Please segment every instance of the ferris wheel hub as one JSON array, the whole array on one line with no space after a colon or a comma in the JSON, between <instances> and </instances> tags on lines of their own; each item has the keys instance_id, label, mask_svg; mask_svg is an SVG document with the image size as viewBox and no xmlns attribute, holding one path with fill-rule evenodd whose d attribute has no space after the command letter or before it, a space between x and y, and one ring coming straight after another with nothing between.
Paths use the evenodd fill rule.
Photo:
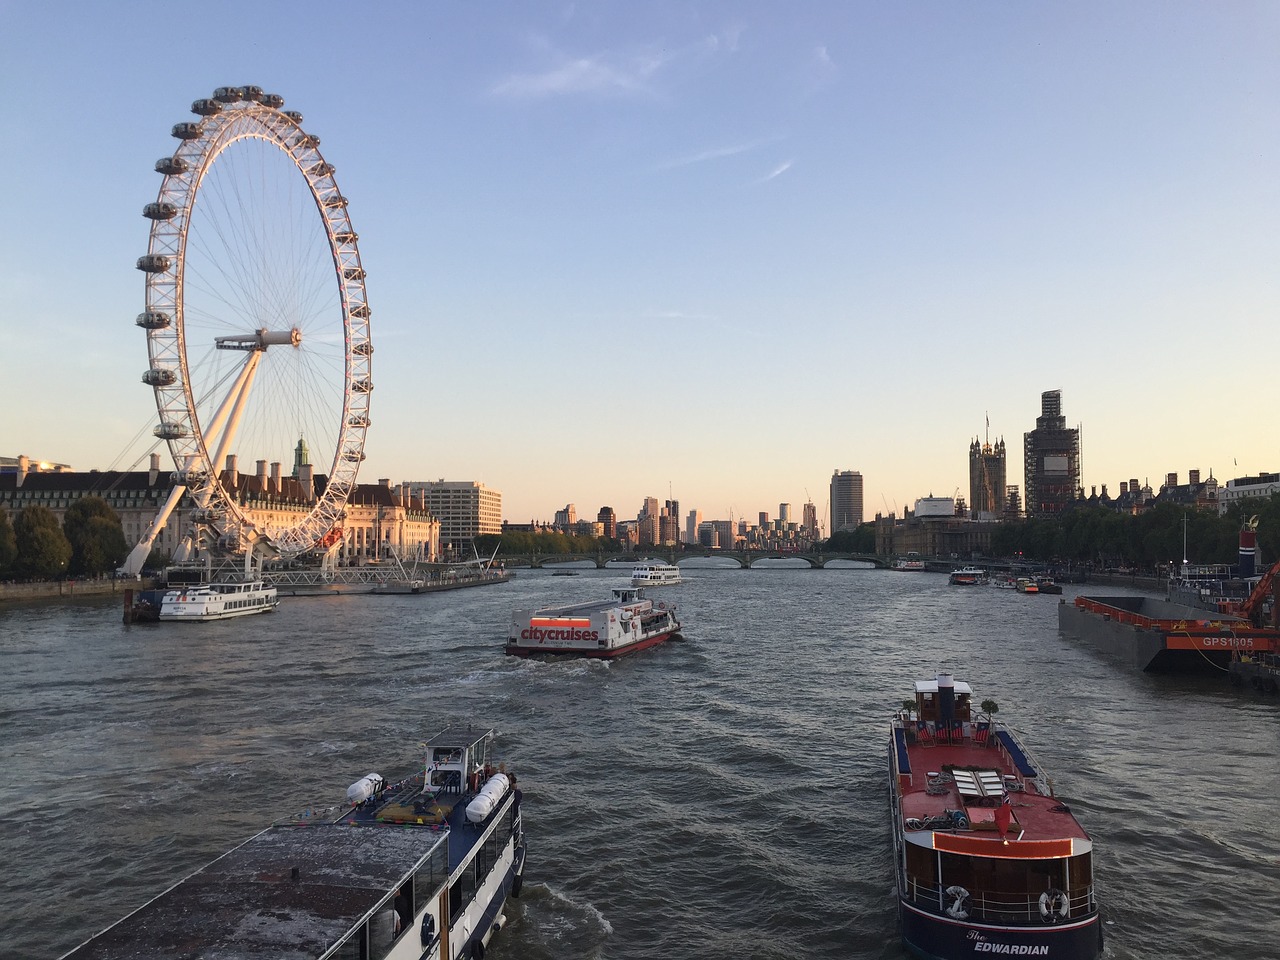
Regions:
<instances>
[{"instance_id":1,"label":"ferris wheel hub","mask_svg":"<svg viewBox=\"0 0 1280 960\"><path fill-rule=\"evenodd\" d=\"M288 330L272 331L263 328L248 334L231 335L214 338L217 349L251 351L265 351L270 345L287 345L297 347L302 343L302 335L298 326Z\"/></svg>"}]
</instances>

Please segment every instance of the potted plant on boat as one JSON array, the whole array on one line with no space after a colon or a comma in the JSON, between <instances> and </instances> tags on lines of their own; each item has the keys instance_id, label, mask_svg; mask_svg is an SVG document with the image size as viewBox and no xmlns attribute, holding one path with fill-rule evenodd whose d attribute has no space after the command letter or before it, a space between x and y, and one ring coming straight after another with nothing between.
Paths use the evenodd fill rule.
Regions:
<instances>
[{"instance_id":1,"label":"potted plant on boat","mask_svg":"<svg viewBox=\"0 0 1280 960\"><path fill-rule=\"evenodd\" d=\"M980 717L984 717L989 726L992 736L987 740L988 744L994 746L995 742L994 733L995 729L994 718L994 714L998 713L999 707L998 702L992 699L986 699L981 702L980 707L981 712Z\"/></svg>"}]
</instances>

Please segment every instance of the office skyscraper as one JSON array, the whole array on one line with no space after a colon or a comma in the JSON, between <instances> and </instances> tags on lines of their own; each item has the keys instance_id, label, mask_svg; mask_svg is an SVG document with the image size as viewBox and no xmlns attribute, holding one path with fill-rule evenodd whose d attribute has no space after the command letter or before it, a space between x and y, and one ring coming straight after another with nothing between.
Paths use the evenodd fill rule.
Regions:
<instances>
[{"instance_id":1,"label":"office skyscraper","mask_svg":"<svg viewBox=\"0 0 1280 960\"><path fill-rule=\"evenodd\" d=\"M830 501L831 533L856 530L863 523L863 478L859 471L834 471L830 486Z\"/></svg>"}]
</instances>

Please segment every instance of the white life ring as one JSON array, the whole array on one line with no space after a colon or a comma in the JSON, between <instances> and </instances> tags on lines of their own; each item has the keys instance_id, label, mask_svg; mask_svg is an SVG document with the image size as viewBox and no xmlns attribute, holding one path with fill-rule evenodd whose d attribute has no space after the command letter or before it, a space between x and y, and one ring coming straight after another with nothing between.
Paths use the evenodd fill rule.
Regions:
<instances>
[{"instance_id":1,"label":"white life ring","mask_svg":"<svg viewBox=\"0 0 1280 960\"><path fill-rule=\"evenodd\" d=\"M1039 908L1042 919L1047 922L1056 922L1067 917L1070 909L1069 899L1063 891L1052 888L1041 894L1039 901Z\"/></svg>"},{"instance_id":2,"label":"white life ring","mask_svg":"<svg viewBox=\"0 0 1280 960\"><path fill-rule=\"evenodd\" d=\"M970 900L970 895L966 888L956 885L947 888L945 892L947 896L954 898L952 903L945 910L946 914L956 920L962 920L967 918L969 914L966 908Z\"/></svg>"},{"instance_id":3,"label":"white life ring","mask_svg":"<svg viewBox=\"0 0 1280 960\"><path fill-rule=\"evenodd\" d=\"M665 610L666 606L665 602L660 602L657 607L661 610Z\"/></svg>"}]
</instances>

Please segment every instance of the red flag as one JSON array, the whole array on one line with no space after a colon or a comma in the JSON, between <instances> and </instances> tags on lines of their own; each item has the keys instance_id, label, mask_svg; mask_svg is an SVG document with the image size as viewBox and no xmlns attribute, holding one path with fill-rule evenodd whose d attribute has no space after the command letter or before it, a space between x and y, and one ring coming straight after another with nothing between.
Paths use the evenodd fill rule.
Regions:
<instances>
[{"instance_id":1,"label":"red flag","mask_svg":"<svg viewBox=\"0 0 1280 960\"><path fill-rule=\"evenodd\" d=\"M1012 814L1011 807L1007 801L995 809L994 816L994 820L997 827L1002 835L1007 831L1010 823Z\"/></svg>"}]
</instances>

